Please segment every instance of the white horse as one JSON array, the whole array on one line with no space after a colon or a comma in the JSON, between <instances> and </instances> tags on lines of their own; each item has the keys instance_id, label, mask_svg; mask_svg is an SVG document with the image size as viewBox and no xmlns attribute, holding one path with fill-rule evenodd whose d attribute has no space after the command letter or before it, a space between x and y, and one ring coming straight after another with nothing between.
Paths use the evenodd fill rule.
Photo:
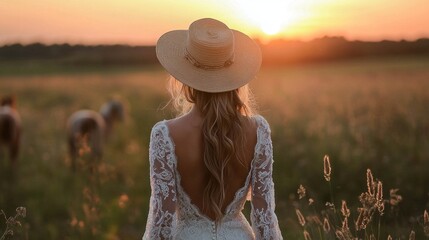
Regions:
<instances>
[{"instance_id":1,"label":"white horse","mask_svg":"<svg viewBox=\"0 0 429 240\"><path fill-rule=\"evenodd\" d=\"M113 100L106 103L101 107L100 112L96 112L91 110L80 110L72 114L67 121L68 141L73 170L76 170L76 158L89 151L94 158L99 159L102 157L104 141L110 134L116 121L122 121L124 117L124 109L122 104L119 101Z\"/></svg>"},{"instance_id":2,"label":"white horse","mask_svg":"<svg viewBox=\"0 0 429 240\"><path fill-rule=\"evenodd\" d=\"M15 99L12 97L6 97L1 100L0 107L0 147L4 146L8 149L9 153L9 157L13 167L16 164L19 152L21 132L21 120L20 116L15 107Z\"/></svg>"}]
</instances>

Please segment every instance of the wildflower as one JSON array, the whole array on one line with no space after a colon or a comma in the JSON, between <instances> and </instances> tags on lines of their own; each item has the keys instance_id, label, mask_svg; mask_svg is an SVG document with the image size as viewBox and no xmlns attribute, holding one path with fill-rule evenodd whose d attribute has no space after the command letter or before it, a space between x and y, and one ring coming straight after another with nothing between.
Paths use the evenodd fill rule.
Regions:
<instances>
[{"instance_id":1,"label":"wildflower","mask_svg":"<svg viewBox=\"0 0 429 240\"><path fill-rule=\"evenodd\" d=\"M323 231L324 229L325 233L328 233L330 230L330 226L329 222L327 218L324 218L323 227Z\"/></svg>"},{"instance_id":2,"label":"wildflower","mask_svg":"<svg viewBox=\"0 0 429 240\"><path fill-rule=\"evenodd\" d=\"M308 205L312 205L314 203L314 199L310 198L308 200Z\"/></svg>"},{"instance_id":3,"label":"wildflower","mask_svg":"<svg viewBox=\"0 0 429 240\"><path fill-rule=\"evenodd\" d=\"M391 236L392 235L388 235L388 236L387 240L393 240Z\"/></svg>"},{"instance_id":4,"label":"wildflower","mask_svg":"<svg viewBox=\"0 0 429 240\"><path fill-rule=\"evenodd\" d=\"M309 233L308 233L305 229L303 233L304 235L304 239L307 240L311 240L311 237Z\"/></svg>"},{"instance_id":5,"label":"wildflower","mask_svg":"<svg viewBox=\"0 0 429 240\"><path fill-rule=\"evenodd\" d=\"M330 180L331 170L331 166L330 162L329 157L330 156L326 155L324 157L324 176L325 180L329 182Z\"/></svg>"},{"instance_id":6,"label":"wildflower","mask_svg":"<svg viewBox=\"0 0 429 240\"><path fill-rule=\"evenodd\" d=\"M341 211L344 217L346 217L346 218L350 216L350 211L347 206L346 201L343 200L342 203Z\"/></svg>"},{"instance_id":7,"label":"wildflower","mask_svg":"<svg viewBox=\"0 0 429 240\"><path fill-rule=\"evenodd\" d=\"M300 185L297 191L297 192L299 196L299 200L300 199L304 198L306 194L306 189L302 186L304 185Z\"/></svg>"},{"instance_id":8,"label":"wildflower","mask_svg":"<svg viewBox=\"0 0 429 240\"><path fill-rule=\"evenodd\" d=\"M298 208L297 210L296 208L296 214L298 219L301 226L304 226L306 222L304 217Z\"/></svg>"}]
</instances>

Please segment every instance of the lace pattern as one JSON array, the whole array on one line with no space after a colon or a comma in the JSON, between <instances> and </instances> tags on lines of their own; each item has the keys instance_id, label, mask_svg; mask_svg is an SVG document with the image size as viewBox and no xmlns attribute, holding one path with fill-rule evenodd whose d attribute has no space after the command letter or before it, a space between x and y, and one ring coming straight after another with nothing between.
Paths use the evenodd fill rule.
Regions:
<instances>
[{"instance_id":1,"label":"lace pattern","mask_svg":"<svg viewBox=\"0 0 429 240\"><path fill-rule=\"evenodd\" d=\"M189 197L180 185L181 178L177 168L177 158L175 154L175 145L169 134L168 128L165 121L161 121L153 127L151 135L149 153L151 185L151 196L146 229L143 239L226 239L282 239L275 212L274 193L274 186L272 178L272 169L273 159L270 127L262 116L254 116L258 125L257 132L257 141L250 171L246 179L244 186L237 191L233 200L227 207L220 224L216 225L214 221L202 214L196 205L192 204ZM249 192L251 192L251 227L247 220L241 212Z\"/></svg>"},{"instance_id":2,"label":"lace pattern","mask_svg":"<svg viewBox=\"0 0 429 240\"><path fill-rule=\"evenodd\" d=\"M160 128L160 124L156 124L152 130L149 151L151 192L149 212L145 233L142 239L173 239L176 222L176 206L177 202L175 174L176 165L173 150L168 142L168 139Z\"/></svg>"}]
</instances>

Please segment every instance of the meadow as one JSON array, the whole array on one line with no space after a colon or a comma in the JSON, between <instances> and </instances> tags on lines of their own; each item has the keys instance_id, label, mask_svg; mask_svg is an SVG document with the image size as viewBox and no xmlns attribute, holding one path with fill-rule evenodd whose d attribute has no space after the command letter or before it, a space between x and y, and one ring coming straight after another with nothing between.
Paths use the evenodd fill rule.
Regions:
<instances>
[{"instance_id":1,"label":"meadow","mask_svg":"<svg viewBox=\"0 0 429 240\"><path fill-rule=\"evenodd\" d=\"M386 205L385 214L380 221L381 228L378 239L387 239L388 233L395 239L408 239L410 231L414 231L417 239L424 239L423 212L429 208L429 80L429 58L404 58L371 59L277 67L264 67L251 85L259 107L258 111L271 123L274 152L274 178L276 194L277 215L285 239L304 239L303 230L307 230L313 239L334 239L336 234L316 232L319 227L303 229L297 218L296 209L300 209L307 221L316 214L322 219L329 214L324 204L329 201L338 209L344 199L351 210L350 224L358 218L359 195L366 190L366 174L368 168L383 183L385 199L389 200L389 189L397 189L403 200L394 208ZM15 214L15 207L26 206L26 217L21 219L22 226L17 228L13 237L17 239L140 239L144 231L150 194L148 164L148 150L150 129L157 121L173 117L166 90L167 74L158 67L137 69L97 69L89 71L39 71L27 74L4 71L0 78L0 96L14 93L23 122L22 147L17 171L12 173L4 151L0 153L0 207L8 216ZM66 145L66 120L74 111L85 108L97 110L109 98L119 99L126 104L127 118L115 127L114 133L106 144L104 158L96 164L84 155L79 161L79 171L72 173ZM323 171L324 155L329 155L332 166L331 182L325 181ZM306 189L306 198L299 199L297 190L301 183ZM363 239L370 238L368 234L353 232ZM0 220L0 235L5 227L4 221ZM96 171L89 172L90 166L95 166ZM308 197L315 202L308 206Z\"/></svg>"}]
</instances>

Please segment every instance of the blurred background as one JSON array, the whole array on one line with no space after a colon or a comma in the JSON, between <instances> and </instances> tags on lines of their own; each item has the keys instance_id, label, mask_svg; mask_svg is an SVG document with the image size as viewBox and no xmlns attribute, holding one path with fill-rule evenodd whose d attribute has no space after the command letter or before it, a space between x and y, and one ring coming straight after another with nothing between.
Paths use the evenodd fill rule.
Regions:
<instances>
[{"instance_id":1,"label":"blurred background","mask_svg":"<svg viewBox=\"0 0 429 240\"><path fill-rule=\"evenodd\" d=\"M263 54L263 67L251 85L261 114L271 123L274 151L274 177L278 220L284 236L289 239L304 239L303 231L307 231L314 239L334 239L344 217L338 212L344 199L351 210L349 222L353 235L368 240L371 232L378 239L386 239L389 234L395 239L407 239L412 230L418 240L429 236L429 221L424 218L424 211L429 209L429 50L429 2L425 0L404 1L396 0L303 0L299 1L281 0L250 1L238 0L184 0L180 1L164 0L86 1L17 0L1 2L0 7L0 99L10 97L15 104L0 107L0 207L7 217L17 215L16 208L23 205L27 214L17 214L20 226L0 217L0 237L9 226L15 234L4 239L141 239L145 228L150 194L148 164L148 146L151 127L158 121L174 117L166 87L168 76L156 60L154 44L163 33L176 29L185 29L196 19L207 17L215 18L251 36L260 44ZM69 153L70 133L67 127L68 118L78 110L88 109L98 113L102 105L112 99L121 103L124 117L115 123L103 144L102 157L94 156L91 141L80 141L75 161ZM384 216L374 215L365 231L357 231L354 226L363 205L358 196L367 191L367 169L371 169L375 180L383 182ZM15 127L1 118L12 112L20 118L19 141L7 143L6 139ZM329 154L332 170L330 182L325 181L323 157ZM301 211L307 221L302 227L297 219L296 208ZM327 232L316 219L331 222L331 229ZM297 190L301 184L306 190L306 196L300 199ZM15 160L9 156L14 148L18 154ZM326 202L333 203L335 211L326 206ZM73 161L77 169L72 170Z\"/></svg>"}]
</instances>

